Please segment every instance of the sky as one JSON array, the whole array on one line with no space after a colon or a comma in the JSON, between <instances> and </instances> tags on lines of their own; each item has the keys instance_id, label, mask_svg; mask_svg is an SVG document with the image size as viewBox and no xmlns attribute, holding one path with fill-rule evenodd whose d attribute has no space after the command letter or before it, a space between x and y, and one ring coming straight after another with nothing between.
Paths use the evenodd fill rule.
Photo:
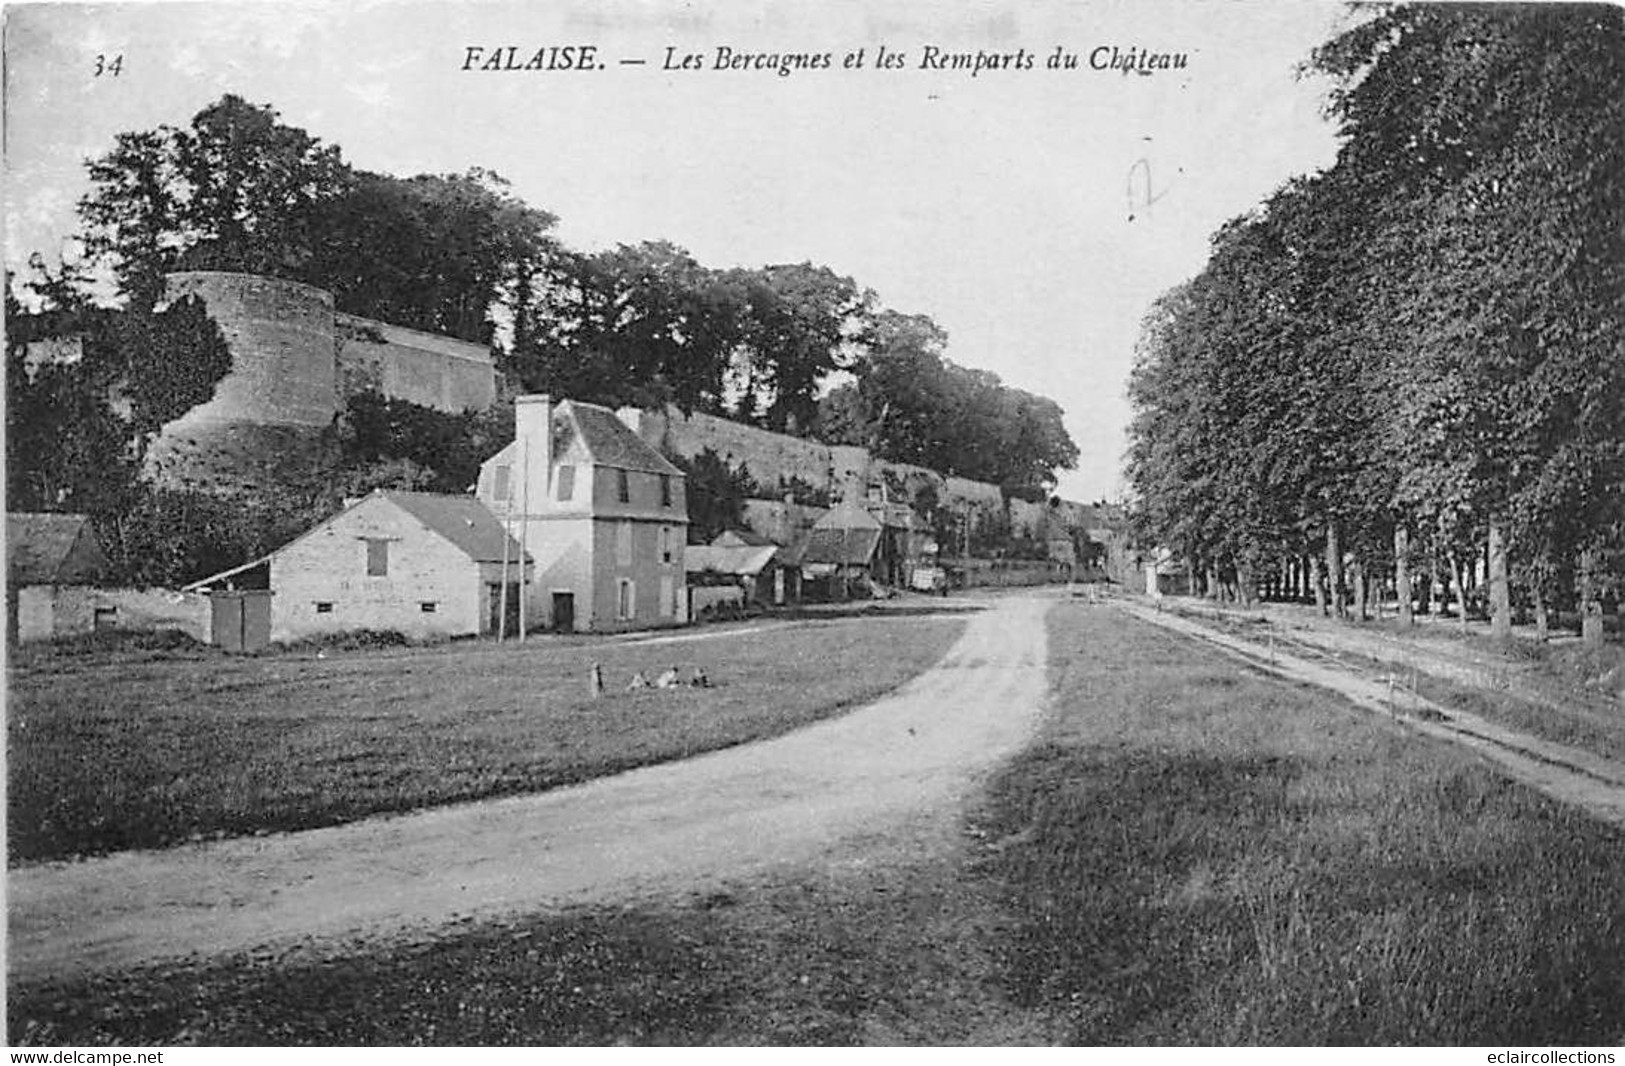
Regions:
<instances>
[{"instance_id":1,"label":"sky","mask_svg":"<svg viewBox=\"0 0 1625 1066\"><path fill-rule=\"evenodd\" d=\"M180 125L226 92L277 108L283 120L341 148L351 166L399 175L495 170L524 200L559 216L558 237L578 250L669 239L712 268L809 261L853 278L887 308L930 316L949 333L948 358L1059 402L1082 457L1058 484L1062 496L1085 501L1122 498L1128 377L1141 318L1157 295L1200 271L1212 232L1292 178L1331 164L1336 131L1323 115L1328 83L1297 73L1313 48L1349 23L1344 5L1310 0L861 2L692 4L658 0L536 4L383 0L373 3L165 3L8 6L5 10L5 221L8 266L68 248L88 159L108 150L117 132ZM480 70L511 47L521 66L540 49L570 49L573 70ZM1184 67L1129 74L1108 66L1116 55L1185 56ZM780 73L772 55L828 56L828 66ZM992 69L953 69L944 56L992 55ZM1057 50L1077 67L1049 69ZM745 55L742 70L718 60ZM882 66L883 47L900 65Z\"/></svg>"}]
</instances>

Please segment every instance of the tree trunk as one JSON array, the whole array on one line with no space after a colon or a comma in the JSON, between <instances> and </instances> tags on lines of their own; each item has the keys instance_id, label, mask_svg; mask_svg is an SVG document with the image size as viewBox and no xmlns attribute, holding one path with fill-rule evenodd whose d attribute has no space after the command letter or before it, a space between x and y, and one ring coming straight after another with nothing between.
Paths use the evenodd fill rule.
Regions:
<instances>
[{"instance_id":1,"label":"tree trunk","mask_svg":"<svg viewBox=\"0 0 1625 1066\"><path fill-rule=\"evenodd\" d=\"M1208 568L1206 577L1207 585L1207 596L1217 602L1221 599L1221 590L1217 566L1210 564Z\"/></svg>"},{"instance_id":2,"label":"tree trunk","mask_svg":"<svg viewBox=\"0 0 1625 1066\"><path fill-rule=\"evenodd\" d=\"M1309 565L1310 581L1316 606L1322 615L1326 615L1328 604L1325 587L1322 579L1321 562L1318 556L1311 556Z\"/></svg>"},{"instance_id":3,"label":"tree trunk","mask_svg":"<svg viewBox=\"0 0 1625 1066\"><path fill-rule=\"evenodd\" d=\"M1533 590L1535 635L1538 642L1545 643L1549 636L1549 613L1544 593L1538 583Z\"/></svg>"},{"instance_id":4,"label":"tree trunk","mask_svg":"<svg viewBox=\"0 0 1625 1066\"><path fill-rule=\"evenodd\" d=\"M1399 618L1401 625L1409 626L1414 624L1411 583L1409 564L1409 543L1408 530L1402 526L1396 526L1394 534L1395 576Z\"/></svg>"},{"instance_id":5,"label":"tree trunk","mask_svg":"<svg viewBox=\"0 0 1625 1066\"><path fill-rule=\"evenodd\" d=\"M1511 636L1511 611L1506 546L1500 523L1493 519L1489 525L1487 550L1489 595L1493 636L1500 640Z\"/></svg>"},{"instance_id":6,"label":"tree trunk","mask_svg":"<svg viewBox=\"0 0 1625 1066\"><path fill-rule=\"evenodd\" d=\"M1449 556L1449 564L1453 581L1456 586L1457 594L1456 607L1459 627L1465 632L1467 625L1467 603L1469 568L1468 562L1460 561L1453 551Z\"/></svg>"},{"instance_id":7,"label":"tree trunk","mask_svg":"<svg viewBox=\"0 0 1625 1066\"><path fill-rule=\"evenodd\" d=\"M1579 591L1582 641L1588 647L1601 647L1603 640L1603 613L1596 578L1597 558L1594 549L1581 552L1579 572Z\"/></svg>"},{"instance_id":8,"label":"tree trunk","mask_svg":"<svg viewBox=\"0 0 1625 1066\"><path fill-rule=\"evenodd\" d=\"M1326 558L1328 590L1335 616L1341 618L1346 614L1343 590L1344 577L1342 563L1342 553L1336 522L1329 522L1327 528Z\"/></svg>"},{"instance_id":9,"label":"tree trunk","mask_svg":"<svg viewBox=\"0 0 1625 1066\"><path fill-rule=\"evenodd\" d=\"M1366 579L1364 566L1362 560L1356 559L1352 565L1351 581L1353 586L1353 593L1358 620L1363 622L1368 620Z\"/></svg>"}]
</instances>

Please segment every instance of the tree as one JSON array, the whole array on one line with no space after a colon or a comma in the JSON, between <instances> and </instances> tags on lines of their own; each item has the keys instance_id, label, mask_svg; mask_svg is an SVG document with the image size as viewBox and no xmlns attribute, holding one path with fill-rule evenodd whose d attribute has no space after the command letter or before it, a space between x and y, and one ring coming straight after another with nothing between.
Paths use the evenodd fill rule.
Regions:
<instances>
[{"instance_id":1,"label":"tree","mask_svg":"<svg viewBox=\"0 0 1625 1066\"><path fill-rule=\"evenodd\" d=\"M705 448L690 460L674 455L668 457L686 474L686 491L690 543L707 544L723 531L742 526L745 501L760 495L761 491L744 464L735 470L711 448Z\"/></svg>"},{"instance_id":2,"label":"tree","mask_svg":"<svg viewBox=\"0 0 1625 1066\"><path fill-rule=\"evenodd\" d=\"M524 345L516 344L509 365L524 387L614 406L635 405L654 408L673 403L682 409L721 413L727 362L739 339L739 300L734 288L683 250L666 242L646 242L592 255L575 253L560 255L537 279L526 318Z\"/></svg>"},{"instance_id":3,"label":"tree","mask_svg":"<svg viewBox=\"0 0 1625 1066\"><path fill-rule=\"evenodd\" d=\"M528 325L521 310L535 275L558 253L550 232L557 218L520 201L499 175L475 168L462 175L420 175L407 179L362 172L321 208L325 238L299 277L333 292L336 306L348 312L480 343L490 343L496 326L492 308L501 307L520 329Z\"/></svg>"},{"instance_id":4,"label":"tree","mask_svg":"<svg viewBox=\"0 0 1625 1066\"><path fill-rule=\"evenodd\" d=\"M164 273L177 269L233 270L303 279L323 237L321 205L344 192L353 178L336 147L323 145L303 130L282 124L276 111L229 94L197 114L188 127L119 134L111 151L90 163L91 191L80 203L84 243L93 260L113 270L123 294L143 304L155 303L162 294Z\"/></svg>"},{"instance_id":5,"label":"tree","mask_svg":"<svg viewBox=\"0 0 1625 1066\"><path fill-rule=\"evenodd\" d=\"M850 367L856 343L866 327L874 294L860 290L851 278L839 276L827 268L801 263L727 272L723 281L738 293L739 341L730 358L728 372L736 397L732 412L737 419L756 422L775 431L805 436L817 423L819 389L832 374Z\"/></svg>"}]
</instances>

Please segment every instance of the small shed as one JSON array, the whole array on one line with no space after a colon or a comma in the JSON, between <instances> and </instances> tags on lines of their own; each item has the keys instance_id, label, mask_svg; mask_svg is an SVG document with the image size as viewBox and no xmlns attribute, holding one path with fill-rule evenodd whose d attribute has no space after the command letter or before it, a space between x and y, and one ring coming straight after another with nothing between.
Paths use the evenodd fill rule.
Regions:
<instances>
[{"instance_id":1,"label":"small shed","mask_svg":"<svg viewBox=\"0 0 1625 1066\"><path fill-rule=\"evenodd\" d=\"M108 570L107 560L88 516L81 514L51 513L8 513L6 529L8 572L8 640L12 642L36 640L106 628L116 623L116 614L96 606L85 590L103 580Z\"/></svg>"},{"instance_id":2,"label":"small shed","mask_svg":"<svg viewBox=\"0 0 1625 1066\"><path fill-rule=\"evenodd\" d=\"M754 606L783 605L800 600L799 570L787 564L783 551L773 544L756 545L737 543L717 543L731 534L723 533L709 546L689 546L685 558L687 580L691 586L737 585L743 589L745 604Z\"/></svg>"},{"instance_id":3,"label":"small shed","mask_svg":"<svg viewBox=\"0 0 1625 1066\"><path fill-rule=\"evenodd\" d=\"M805 585L810 584L812 593L828 599L844 599L849 595L854 584L865 586L878 578L875 569L879 561L884 532L883 524L854 502L844 502L819 519L809 534L791 551L790 561L799 568Z\"/></svg>"}]
</instances>

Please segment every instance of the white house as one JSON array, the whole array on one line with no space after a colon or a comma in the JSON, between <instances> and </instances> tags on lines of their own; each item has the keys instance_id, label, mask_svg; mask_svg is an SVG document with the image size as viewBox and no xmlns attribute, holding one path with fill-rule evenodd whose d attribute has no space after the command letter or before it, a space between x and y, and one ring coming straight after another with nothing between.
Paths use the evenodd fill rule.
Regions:
<instances>
[{"instance_id":1,"label":"white house","mask_svg":"<svg viewBox=\"0 0 1625 1066\"><path fill-rule=\"evenodd\" d=\"M536 560L535 578L525 605L525 626L578 631L627 629L679 624L687 620L684 559L688 522L684 474L606 407L568 400L555 404L546 395L527 395L515 399L516 440L481 465L476 496L511 528L524 551Z\"/></svg>"}]
</instances>

